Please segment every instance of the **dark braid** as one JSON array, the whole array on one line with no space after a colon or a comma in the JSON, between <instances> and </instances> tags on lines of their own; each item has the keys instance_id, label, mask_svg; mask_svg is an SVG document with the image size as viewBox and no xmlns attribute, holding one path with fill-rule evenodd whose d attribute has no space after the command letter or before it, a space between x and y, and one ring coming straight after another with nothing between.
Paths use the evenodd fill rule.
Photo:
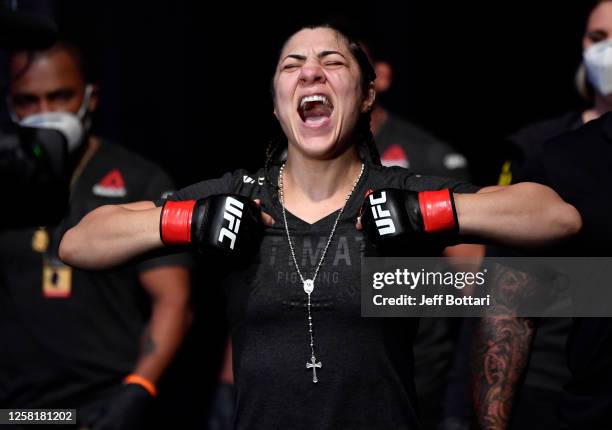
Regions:
<instances>
[{"instance_id":1,"label":"dark braid","mask_svg":"<svg viewBox=\"0 0 612 430\"><path fill-rule=\"evenodd\" d=\"M368 150L370 158L370 163L380 166L382 165L379 152L373 135L371 131L369 130L364 142L367 150Z\"/></svg>"},{"instance_id":2,"label":"dark braid","mask_svg":"<svg viewBox=\"0 0 612 430\"><path fill-rule=\"evenodd\" d=\"M358 132L361 158L375 165L381 165L381 161L375 140L370 128L371 114L369 110L368 112L361 114L358 125Z\"/></svg>"},{"instance_id":3,"label":"dark braid","mask_svg":"<svg viewBox=\"0 0 612 430\"><path fill-rule=\"evenodd\" d=\"M265 181L276 189L278 189L278 184L272 181L269 176L269 170L270 166L275 164L276 159L279 158L282 153L287 147L287 142L286 138L283 133L279 129L277 136L271 140L268 144L266 148L266 157L264 165L264 173Z\"/></svg>"}]
</instances>

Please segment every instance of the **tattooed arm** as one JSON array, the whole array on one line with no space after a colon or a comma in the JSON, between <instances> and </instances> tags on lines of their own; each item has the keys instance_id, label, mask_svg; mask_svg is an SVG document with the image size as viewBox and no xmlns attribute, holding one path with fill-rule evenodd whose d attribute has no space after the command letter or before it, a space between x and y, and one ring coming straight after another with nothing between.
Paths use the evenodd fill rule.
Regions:
<instances>
[{"instance_id":1,"label":"tattooed arm","mask_svg":"<svg viewBox=\"0 0 612 430\"><path fill-rule=\"evenodd\" d=\"M189 308L189 293L190 275L188 269L177 266L168 266L151 269L141 273L140 282L151 298L152 307L151 318L141 338L141 353L135 368L132 373L139 375L156 384L166 368L170 363L182 341L184 335L191 319L191 314Z\"/></svg>"},{"instance_id":2,"label":"tattooed arm","mask_svg":"<svg viewBox=\"0 0 612 430\"><path fill-rule=\"evenodd\" d=\"M500 430L508 428L514 397L519 388L528 361L534 330L534 319L515 317L519 298L525 298L535 287L535 281L529 275L510 268L498 265L494 273L492 298L495 302L496 313L500 316L487 316L480 319L474 341L472 356L472 383L475 415L478 428L489 430Z\"/></svg>"}]
</instances>

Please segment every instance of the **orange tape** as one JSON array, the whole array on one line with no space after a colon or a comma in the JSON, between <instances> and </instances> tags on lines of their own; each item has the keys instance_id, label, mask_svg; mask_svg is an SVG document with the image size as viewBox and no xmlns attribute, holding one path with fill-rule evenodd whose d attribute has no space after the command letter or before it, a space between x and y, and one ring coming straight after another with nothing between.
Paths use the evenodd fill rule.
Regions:
<instances>
[{"instance_id":1,"label":"orange tape","mask_svg":"<svg viewBox=\"0 0 612 430\"><path fill-rule=\"evenodd\" d=\"M157 397L157 390L154 384L147 379L139 375L135 374L130 374L124 378L124 383L129 384L137 384L141 386L153 397Z\"/></svg>"}]
</instances>

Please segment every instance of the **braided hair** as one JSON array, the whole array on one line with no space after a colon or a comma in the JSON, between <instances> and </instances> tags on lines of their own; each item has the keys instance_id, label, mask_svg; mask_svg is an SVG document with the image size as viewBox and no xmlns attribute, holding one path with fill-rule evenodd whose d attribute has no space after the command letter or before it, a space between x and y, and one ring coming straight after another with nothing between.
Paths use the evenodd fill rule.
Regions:
<instances>
[{"instance_id":1,"label":"braided hair","mask_svg":"<svg viewBox=\"0 0 612 430\"><path fill-rule=\"evenodd\" d=\"M361 89L365 94L369 89L370 85L376 78L375 70L369 60L367 55L356 38L351 35L351 31L339 23L328 23L305 25L301 29L308 29L327 28L334 31L342 38L346 41L349 51L355 59L360 69L361 81ZM361 158L373 164L381 165L380 156L376 146L375 140L370 128L371 116L371 111L369 110L360 114L356 128L359 145L359 153ZM288 143L287 139L279 125L274 136L269 143L266 149L266 157L264 167L265 180L274 187L276 188L279 186L270 180L268 175L269 167L273 165L282 164L287 149ZM274 88L273 81L270 88L272 96L274 96Z\"/></svg>"}]
</instances>

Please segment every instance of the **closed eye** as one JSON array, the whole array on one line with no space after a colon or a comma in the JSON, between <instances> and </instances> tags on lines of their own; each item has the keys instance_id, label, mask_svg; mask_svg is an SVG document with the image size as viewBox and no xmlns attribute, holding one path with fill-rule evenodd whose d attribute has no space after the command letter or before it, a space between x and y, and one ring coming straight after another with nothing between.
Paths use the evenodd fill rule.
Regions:
<instances>
[{"instance_id":1,"label":"closed eye","mask_svg":"<svg viewBox=\"0 0 612 430\"><path fill-rule=\"evenodd\" d=\"M12 104L15 106L23 108L33 105L38 103L39 98L37 96L28 94L17 94L12 96Z\"/></svg>"},{"instance_id":2,"label":"closed eye","mask_svg":"<svg viewBox=\"0 0 612 430\"><path fill-rule=\"evenodd\" d=\"M594 31L589 31L586 36L588 39L594 43L596 43L607 39L609 36L607 32L603 30L592 30Z\"/></svg>"}]
</instances>

